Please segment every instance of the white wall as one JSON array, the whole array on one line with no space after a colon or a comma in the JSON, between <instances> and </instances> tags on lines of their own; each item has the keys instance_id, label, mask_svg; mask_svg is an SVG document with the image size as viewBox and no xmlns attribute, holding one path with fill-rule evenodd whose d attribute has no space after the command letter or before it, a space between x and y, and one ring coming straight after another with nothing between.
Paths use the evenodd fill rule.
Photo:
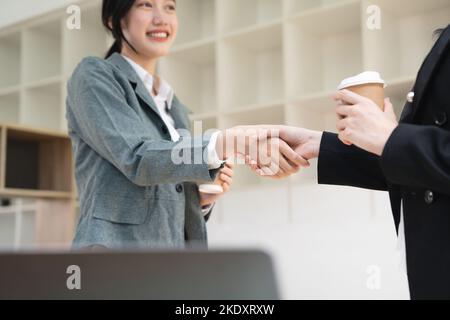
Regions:
<instances>
[{"instance_id":1,"label":"white wall","mask_svg":"<svg viewBox=\"0 0 450 320\"><path fill-rule=\"evenodd\" d=\"M0 28L19 22L44 13L52 10L60 8L76 2L77 1L71 0L17 0L13 1L9 0L0 0Z\"/></svg>"},{"instance_id":2,"label":"white wall","mask_svg":"<svg viewBox=\"0 0 450 320\"><path fill-rule=\"evenodd\" d=\"M209 226L210 247L215 248L253 248L266 250L274 256L283 299L410 299L406 274L400 263L395 230L387 193L362 190L353 188L315 185L301 183L290 187L268 187L235 191L222 199ZM379 288L371 286L375 269L380 275ZM288 206L292 207L293 217L288 216Z\"/></svg>"}]
</instances>

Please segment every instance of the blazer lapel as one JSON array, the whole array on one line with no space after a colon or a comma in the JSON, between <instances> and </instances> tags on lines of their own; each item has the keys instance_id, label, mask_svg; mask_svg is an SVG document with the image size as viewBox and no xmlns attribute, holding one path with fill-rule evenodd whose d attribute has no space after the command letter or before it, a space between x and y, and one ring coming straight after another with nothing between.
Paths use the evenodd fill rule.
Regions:
<instances>
[{"instance_id":1,"label":"blazer lapel","mask_svg":"<svg viewBox=\"0 0 450 320\"><path fill-rule=\"evenodd\" d=\"M414 90L415 96L412 108L412 114L404 116L412 119L417 112L423 98L424 92L426 92L429 83L433 73L436 69L436 67L440 61L442 55L449 44L450 40L450 24L444 31L425 60L420 70L416 81Z\"/></svg>"},{"instance_id":2,"label":"blazer lapel","mask_svg":"<svg viewBox=\"0 0 450 320\"><path fill-rule=\"evenodd\" d=\"M170 110L171 115L174 120L176 128L187 129L189 130L191 126L189 121L189 113L193 113L188 109L180 102L176 96L174 96Z\"/></svg>"},{"instance_id":3,"label":"blazer lapel","mask_svg":"<svg viewBox=\"0 0 450 320\"><path fill-rule=\"evenodd\" d=\"M116 66L125 74L135 90L136 95L151 109L155 112L161 121L164 122L155 103L153 99L143 83L129 63L118 53L114 53L108 60ZM176 128L190 129L190 125L188 113L193 113L188 109L180 102L176 96L174 96L170 110L170 113L174 120Z\"/></svg>"},{"instance_id":4,"label":"blazer lapel","mask_svg":"<svg viewBox=\"0 0 450 320\"><path fill-rule=\"evenodd\" d=\"M159 111L153 99L143 83L134 70L130 64L118 53L114 53L108 60L121 70L127 77L134 88L137 96L152 110L157 114L159 118L163 121L159 113Z\"/></svg>"}]
</instances>

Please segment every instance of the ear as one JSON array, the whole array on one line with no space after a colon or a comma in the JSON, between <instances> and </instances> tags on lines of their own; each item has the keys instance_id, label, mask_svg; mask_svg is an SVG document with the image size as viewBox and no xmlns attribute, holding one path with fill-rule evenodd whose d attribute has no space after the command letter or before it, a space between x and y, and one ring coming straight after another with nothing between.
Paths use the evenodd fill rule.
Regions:
<instances>
[{"instance_id":1,"label":"ear","mask_svg":"<svg viewBox=\"0 0 450 320\"><path fill-rule=\"evenodd\" d=\"M109 18L108 21L108 26L111 31L112 31L113 27L112 22L112 18Z\"/></svg>"}]
</instances>

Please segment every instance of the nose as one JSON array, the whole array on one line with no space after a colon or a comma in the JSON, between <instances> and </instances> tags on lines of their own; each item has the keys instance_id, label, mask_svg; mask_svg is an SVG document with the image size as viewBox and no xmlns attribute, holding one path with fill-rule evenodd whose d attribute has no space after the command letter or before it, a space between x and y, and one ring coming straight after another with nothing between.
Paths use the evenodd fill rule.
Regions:
<instances>
[{"instance_id":1,"label":"nose","mask_svg":"<svg viewBox=\"0 0 450 320\"><path fill-rule=\"evenodd\" d=\"M155 8L153 11L153 17L152 21L154 25L158 26L165 25L167 24L167 20L165 16L164 11L159 8Z\"/></svg>"}]
</instances>

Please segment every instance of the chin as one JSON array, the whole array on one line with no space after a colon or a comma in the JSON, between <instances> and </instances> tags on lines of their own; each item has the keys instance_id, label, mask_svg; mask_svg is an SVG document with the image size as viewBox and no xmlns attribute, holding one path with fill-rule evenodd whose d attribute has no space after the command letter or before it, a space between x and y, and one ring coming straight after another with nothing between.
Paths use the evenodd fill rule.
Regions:
<instances>
[{"instance_id":1,"label":"chin","mask_svg":"<svg viewBox=\"0 0 450 320\"><path fill-rule=\"evenodd\" d=\"M170 53L170 48L168 47L160 48L150 47L152 48L147 48L146 53L147 51L147 56L158 58L166 56Z\"/></svg>"}]
</instances>

